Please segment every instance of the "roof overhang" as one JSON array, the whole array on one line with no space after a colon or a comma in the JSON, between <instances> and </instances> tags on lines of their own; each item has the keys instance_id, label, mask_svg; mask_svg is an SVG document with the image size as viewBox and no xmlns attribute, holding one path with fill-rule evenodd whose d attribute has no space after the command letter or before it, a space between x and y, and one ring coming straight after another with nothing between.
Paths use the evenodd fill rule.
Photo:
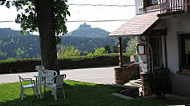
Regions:
<instances>
[{"instance_id":1,"label":"roof overhang","mask_svg":"<svg viewBox=\"0 0 190 106\"><path fill-rule=\"evenodd\" d=\"M158 23L156 22L160 19L157 16L157 14L160 12L150 12L152 13L147 13L139 15L137 15L122 25L121 27L114 31L108 34L109 37L118 37L133 36L140 36L144 33L156 23Z\"/></svg>"}]
</instances>

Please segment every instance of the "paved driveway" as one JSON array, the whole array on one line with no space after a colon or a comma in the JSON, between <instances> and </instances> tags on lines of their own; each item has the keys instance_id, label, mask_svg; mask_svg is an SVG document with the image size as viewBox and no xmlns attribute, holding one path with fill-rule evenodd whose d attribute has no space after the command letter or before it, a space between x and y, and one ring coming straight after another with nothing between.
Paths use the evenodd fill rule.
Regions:
<instances>
[{"instance_id":1,"label":"paved driveway","mask_svg":"<svg viewBox=\"0 0 190 106\"><path fill-rule=\"evenodd\" d=\"M60 73L62 74L66 74L67 76L66 80L73 80L78 81L89 82L101 84L115 84L114 79L114 67L104 67L102 68L89 68L79 69L75 69L61 70ZM28 72L26 73L7 74L0 74L0 83L4 83L17 82L19 81L17 75L21 75L23 77L30 77L34 79L33 75L37 74L37 72Z\"/></svg>"}]
</instances>

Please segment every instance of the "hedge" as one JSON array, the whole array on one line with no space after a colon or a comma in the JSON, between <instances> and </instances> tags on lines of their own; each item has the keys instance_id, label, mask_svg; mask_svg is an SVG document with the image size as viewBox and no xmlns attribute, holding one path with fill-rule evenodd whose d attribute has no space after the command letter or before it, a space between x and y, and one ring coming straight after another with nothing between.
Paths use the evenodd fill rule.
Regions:
<instances>
[{"instance_id":1,"label":"hedge","mask_svg":"<svg viewBox=\"0 0 190 106\"><path fill-rule=\"evenodd\" d=\"M59 61L59 68L61 69L65 69L82 68L101 67L106 66L114 66L118 65L119 61L118 58L118 54L105 54L103 55L98 55L82 56L78 56L66 58L61 59L57 60ZM0 61L0 72L1 74L6 73L10 73L27 72L34 72L36 71L35 68L36 65L40 65L41 63L39 58L30 58L26 59L10 59L2 61ZM125 64L129 62L129 57L128 55L124 55Z\"/></svg>"}]
</instances>

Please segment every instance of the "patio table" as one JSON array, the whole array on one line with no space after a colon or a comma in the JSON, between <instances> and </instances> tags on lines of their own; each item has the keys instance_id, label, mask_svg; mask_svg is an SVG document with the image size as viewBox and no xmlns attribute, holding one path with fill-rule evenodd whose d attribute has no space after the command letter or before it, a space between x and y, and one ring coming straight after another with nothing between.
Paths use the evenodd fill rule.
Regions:
<instances>
[{"instance_id":1,"label":"patio table","mask_svg":"<svg viewBox=\"0 0 190 106\"><path fill-rule=\"evenodd\" d=\"M36 78L36 92L37 92L38 96L39 99L43 99L44 96L43 95L44 95L44 92L42 92L42 80L45 80L46 77L52 77L52 75L38 75L38 74L34 75L35 78ZM38 87L40 88L40 94L38 93ZM45 83L44 84L45 84ZM39 84L39 85L38 85ZM44 86L45 86L45 85ZM42 95L43 94L43 95Z\"/></svg>"}]
</instances>

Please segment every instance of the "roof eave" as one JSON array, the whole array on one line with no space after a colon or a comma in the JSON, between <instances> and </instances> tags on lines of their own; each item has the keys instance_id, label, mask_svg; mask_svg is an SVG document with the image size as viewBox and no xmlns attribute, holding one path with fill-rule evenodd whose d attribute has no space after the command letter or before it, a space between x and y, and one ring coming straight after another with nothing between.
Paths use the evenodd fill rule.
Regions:
<instances>
[{"instance_id":1,"label":"roof eave","mask_svg":"<svg viewBox=\"0 0 190 106\"><path fill-rule=\"evenodd\" d=\"M134 36L141 36L143 34L130 34L118 35L120 34L116 35L117 34L113 35L109 35L109 34L106 36L111 37L121 37Z\"/></svg>"}]
</instances>

